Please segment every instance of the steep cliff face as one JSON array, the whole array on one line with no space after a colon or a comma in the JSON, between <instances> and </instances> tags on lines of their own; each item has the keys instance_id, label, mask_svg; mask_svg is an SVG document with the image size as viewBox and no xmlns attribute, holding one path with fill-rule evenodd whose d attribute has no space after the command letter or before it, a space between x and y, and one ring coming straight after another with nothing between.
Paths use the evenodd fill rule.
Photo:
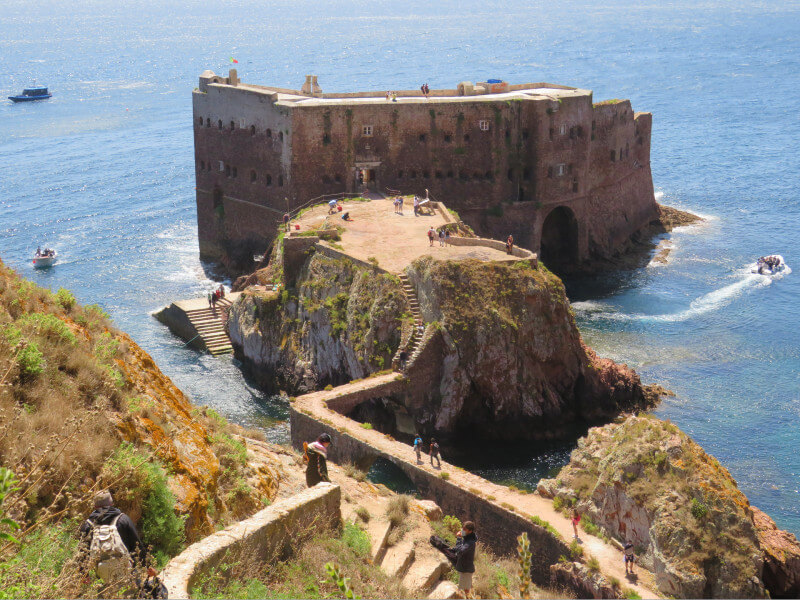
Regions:
<instances>
[{"instance_id":1,"label":"steep cliff face","mask_svg":"<svg viewBox=\"0 0 800 600\"><path fill-rule=\"evenodd\" d=\"M229 321L229 332L238 356L243 359L258 382L267 389L300 393L328 385L337 385L390 367L392 357L398 348L406 303L397 277L377 274L346 259L336 259L313 253L300 270L296 286L292 291L266 292L248 289L231 309Z\"/></svg>"},{"instance_id":2,"label":"steep cliff face","mask_svg":"<svg viewBox=\"0 0 800 600\"><path fill-rule=\"evenodd\" d=\"M796 540L780 539L766 559L773 562L772 572L783 578L782 589L775 586L765 570L765 546L762 535L754 523L754 511L726 469L674 425L649 416L632 416L620 422L593 429L580 441L568 464L556 478L540 482L538 492L568 506L574 506L612 537L633 542L642 562L654 571L659 589L664 594L677 597L765 597L766 587L772 594L783 595L796 584Z\"/></svg>"},{"instance_id":3,"label":"steep cliff face","mask_svg":"<svg viewBox=\"0 0 800 600\"><path fill-rule=\"evenodd\" d=\"M432 432L447 434L473 431L484 437L531 439L558 436L573 424L604 419L621 411L647 407L658 397L644 388L635 372L607 360L600 360L581 341L561 281L543 267L534 267L529 262L487 263L477 261L443 262L424 257L413 264L407 271L417 290L424 320L439 323L443 344L442 371L439 386L423 394L425 400L408 406L416 420Z\"/></svg>"}]
</instances>

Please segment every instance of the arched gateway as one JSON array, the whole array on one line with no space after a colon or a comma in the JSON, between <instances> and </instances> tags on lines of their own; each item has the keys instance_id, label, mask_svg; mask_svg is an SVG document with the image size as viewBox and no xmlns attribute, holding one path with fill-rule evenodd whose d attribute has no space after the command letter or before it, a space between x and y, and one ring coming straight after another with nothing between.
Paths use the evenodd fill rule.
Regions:
<instances>
[{"instance_id":1,"label":"arched gateway","mask_svg":"<svg viewBox=\"0 0 800 600\"><path fill-rule=\"evenodd\" d=\"M569 271L574 267L579 258L579 248L578 223L572 210L564 206L560 206L553 209L544 220L540 241L540 260L549 268L555 272Z\"/></svg>"}]
</instances>

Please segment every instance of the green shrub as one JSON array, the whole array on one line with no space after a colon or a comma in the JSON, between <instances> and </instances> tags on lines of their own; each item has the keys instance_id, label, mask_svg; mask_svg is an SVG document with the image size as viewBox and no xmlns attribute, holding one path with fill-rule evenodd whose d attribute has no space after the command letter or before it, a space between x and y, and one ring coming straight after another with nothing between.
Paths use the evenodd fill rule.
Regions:
<instances>
[{"instance_id":1,"label":"green shrub","mask_svg":"<svg viewBox=\"0 0 800 600\"><path fill-rule=\"evenodd\" d=\"M364 429L368 430L372 430L373 429L373 425L371 423L365 422L366 423L361 423L360 426Z\"/></svg>"},{"instance_id":2,"label":"green shrub","mask_svg":"<svg viewBox=\"0 0 800 600\"><path fill-rule=\"evenodd\" d=\"M72 293L68 290L64 288L60 288L56 294L56 300L66 311L70 311L74 307L76 303L76 299Z\"/></svg>"},{"instance_id":3,"label":"green shrub","mask_svg":"<svg viewBox=\"0 0 800 600\"><path fill-rule=\"evenodd\" d=\"M333 388L332 384L329 384L324 387L325 392L326 391L330 391L334 389Z\"/></svg>"},{"instance_id":4,"label":"green shrub","mask_svg":"<svg viewBox=\"0 0 800 600\"><path fill-rule=\"evenodd\" d=\"M709 506L703 502L699 501L695 498L693 498L691 504L691 514L698 520L704 519L707 515L709 511Z\"/></svg>"},{"instance_id":5,"label":"green shrub","mask_svg":"<svg viewBox=\"0 0 800 600\"><path fill-rule=\"evenodd\" d=\"M48 313L28 313L17 321L22 325L28 325L35 329L38 334L46 336L54 336L73 345L77 342L76 337L65 323L55 315Z\"/></svg>"},{"instance_id":6,"label":"green shrub","mask_svg":"<svg viewBox=\"0 0 800 600\"><path fill-rule=\"evenodd\" d=\"M569 546L570 556L573 561L578 559L583 556L584 551L582 546L578 542L577 540L573 539Z\"/></svg>"},{"instance_id":7,"label":"green shrub","mask_svg":"<svg viewBox=\"0 0 800 600\"><path fill-rule=\"evenodd\" d=\"M363 558L369 555L371 548L371 544L369 536L360 526L352 523L346 523L343 529L342 540L345 545L352 549L357 555Z\"/></svg>"},{"instance_id":8,"label":"green shrub","mask_svg":"<svg viewBox=\"0 0 800 600\"><path fill-rule=\"evenodd\" d=\"M184 518L175 513L176 498L168 487L166 472L159 461L136 449L132 444L123 443L114 452L104 466L104 478L117 483L112 491L117 504L123 510L141 503L142 515L139 526L144 544L152 547L158 562L162 563L166 557L176 555L183 547L185 540Z\"/></svg>"},{"instance_id":9,"label":"green shrub","mask_svg":"<svg viewBox=\"0 0 800 600\"><path fill-rule=\"evenodd\" d=\"M540 517L534 515L530 516L530 520L535 524L542 527L552 535L558 538L561 537L560 533L547 521L540 518Z\"/></svg>"},{"instance_id":10,"label":"green shrub","mask_svg":"<svg viewBox=\"0 0 800 600\"><path fill-rule=\"evenodd\" d=\"M562 510L564 506L564 502L562 497L560 496L555 496L553 499L553 506L554 510L558 511Z\"/></svg>"},{"instance_id":11,"label":"green shrub","mask_svg":"<svg viewBox=\"0 0 800 600\"><path fill-rule=\"evenodd\" d=\"M34 377L38 375L43 371L44 365L44 358L42 354L35 343L29 343L17 352L17 362L22 373L23 377Z\"/></svg>"},{"instance_id":12,"label":"green shrub","mask_svg":"<svg viewBox=\"0 0 800 600\"><path fill-rule=\"evenodd\" d=\"M588 570L592 573L598 573L600 570L600 565L598 560L595 556L590 556L586 563Z\"/></svg>"},{"instance_id":13,"label":"green shrub","mask_svg":"<svg viewBox=\"0 0 800 600\"><path fill-rule=\"evenodd\" d=\"M642 600L640 595L636 591L629 588L625 588L622 593L623 597L628 600Z\"/></svg>"},{"instance_id":14,"label":"green shrub","mask_svg":"<svg viewBox=\"0 0 800 600\"><path fill-rule=\"evenodd\" d=\"M443 471L439 473L439 478L440 478L446 481L449 480L450 476L451 475L447 472Z\"/></svg>"},{"instance_id":15,"label":"green shrub","mask_svg":"<svg viewBox=\"0 0 800 600\"><path fill-rule=\"evenodd\" d=\"M594 523L588 515L582 515L580 524L583 530L590 535L601 537L603 536L601 529Z\"/></svg>"}]
</instances>

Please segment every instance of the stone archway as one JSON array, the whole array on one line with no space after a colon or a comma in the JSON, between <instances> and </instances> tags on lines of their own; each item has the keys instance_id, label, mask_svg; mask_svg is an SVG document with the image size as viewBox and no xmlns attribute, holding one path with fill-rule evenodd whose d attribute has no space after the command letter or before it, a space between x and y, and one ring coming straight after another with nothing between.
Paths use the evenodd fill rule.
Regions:
<instances>
[{"instance_id":1,"label":"stone archway","mask_svg":"<svg viewBox=\"0 0 800 600\"><path fill-rule=\"evenodd\" d=\"M574 270L579 258L579 246L578 223L572 210L564 206L560 206L553 209L544 220L540 240L540 248L539 259L551 270L557 274Z\"/></svg>"}]
</instances>

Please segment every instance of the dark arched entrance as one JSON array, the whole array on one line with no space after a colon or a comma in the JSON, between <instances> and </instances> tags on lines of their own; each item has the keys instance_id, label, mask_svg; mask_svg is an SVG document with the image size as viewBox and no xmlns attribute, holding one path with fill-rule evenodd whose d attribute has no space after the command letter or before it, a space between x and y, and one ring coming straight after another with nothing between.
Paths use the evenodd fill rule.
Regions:
<instances>
[{"instance_id":1,"label":"dark arched entrance","mask_svg":"<svg viewBox=\"0 0 800 600\"><path fill-rule=\"evenodd\" d=\"M578 224L573 212L568 207L560 206L550 212L543 223L540 244L540 259L549 269L558 274L574 270L578 259Z\"/></svg>"}]
</instances>

